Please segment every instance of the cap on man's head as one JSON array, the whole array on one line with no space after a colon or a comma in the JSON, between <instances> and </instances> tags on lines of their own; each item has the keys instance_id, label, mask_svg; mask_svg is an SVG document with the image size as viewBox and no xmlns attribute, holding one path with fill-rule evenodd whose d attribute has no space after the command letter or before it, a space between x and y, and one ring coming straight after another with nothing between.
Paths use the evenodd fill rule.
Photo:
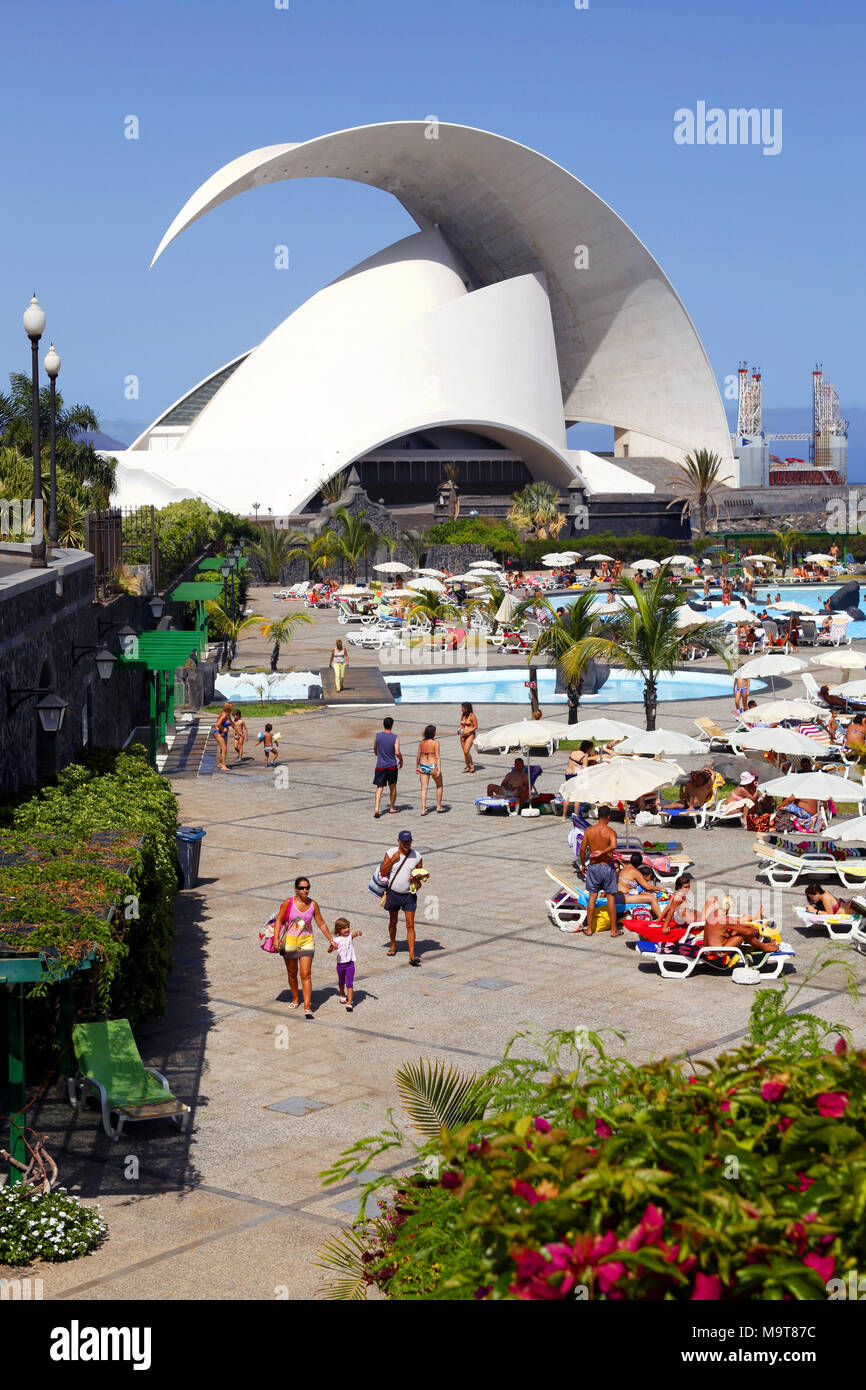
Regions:
<instances>
[{"instance_id":1,"label":"cap on man's head","mask_svg":"<svg viewBox=\"0 0 866 1390\"><path fill-rule=\"evenodd\" d=\"M398 835L398 840L404 843L408 843L412 842L412 835L410 831L406 830L401 830Z\"/></svg>"}]
</instances>

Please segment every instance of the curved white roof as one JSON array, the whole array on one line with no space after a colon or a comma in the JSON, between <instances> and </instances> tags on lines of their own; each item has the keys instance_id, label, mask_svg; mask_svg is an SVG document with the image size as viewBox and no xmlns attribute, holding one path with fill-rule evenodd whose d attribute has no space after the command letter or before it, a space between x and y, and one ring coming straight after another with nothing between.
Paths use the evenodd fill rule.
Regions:
<instances>
[{"instance_id":1,"label":"curved white roof","mask_svg":"<svg viewBox=\"0 0 866 1390\"><path fill-rule=\"evenodd\" d=\"M719 391L695 328L669 280L638 238L606 203L565 169L527 147L492 133L457 125L412 121L371 125L329 134L301 143L273 145L242 156L220 169L193 194L164 235L153 261L186 228L231 197L267 183L296 178L331 177L366 183L392 192L423 230L436 225L470 270L470 289L541 272L549 296L564 418L610 424L685 451L702 445L716 450L726 461L731 459L730 437Z\"/></svg>"}]
</instances>

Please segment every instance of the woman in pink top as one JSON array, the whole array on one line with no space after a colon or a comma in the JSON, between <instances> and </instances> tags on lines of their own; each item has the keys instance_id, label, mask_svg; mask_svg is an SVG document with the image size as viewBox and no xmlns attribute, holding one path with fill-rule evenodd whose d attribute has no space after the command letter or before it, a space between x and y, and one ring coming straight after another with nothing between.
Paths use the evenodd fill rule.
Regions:
<instances>
[{"instance_id":1,"label":"woman in pink top","mask_svg":"<svg viewBox=\"0 0 866 1390\"><path fill-rule=\"evenodd\" d=\"M332 935L323 918L317 902L310 897L310 881L305 875L295 879L294 895L282 904L275 925L275 936L286 964L292 998L291 1009L298 1009L300 1005L298 982L299 967L306 1020L314 1017L311 1004L311 969L315 946L313 922L323 931L330 945L334 944Z\"/></svg>"}]
</instances>

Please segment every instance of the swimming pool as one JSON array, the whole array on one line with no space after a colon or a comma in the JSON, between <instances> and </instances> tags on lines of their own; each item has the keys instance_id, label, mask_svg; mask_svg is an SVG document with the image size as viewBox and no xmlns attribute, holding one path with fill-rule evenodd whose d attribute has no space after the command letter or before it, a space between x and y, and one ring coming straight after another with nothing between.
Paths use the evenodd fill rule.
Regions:
<instances>
[{"instance_id":1,"label":"swimming pool","mask_svg":"<svg viewBox=\"0 0 866 1390\"><path fill-rule=\"evenodd\" d=\"M780 583L768 585L761 583L753 600L745 602L744 606L756 613L766 608L772 613L776 611L781 618L781 611L769 608L777 594L781 594L783 601L793 600L815 609L822 619L826 615L823 608L824 601L842 586L844 579L840 579L838 583L823 585L806 585L786 586ZM866 620L848 623L847 632L853 640L866 639ZM562 605L570 606L578 596L577 591L554 595L553 600L556 606ZM706 612L707 621L718 615L725 606L717 599ZM683 603L689 597L702 598L699 588L683 587ZM600 595L598 601L599 607L608 601L607 595ZM866 594L862 602L852 606L860 606L866 612Z\"/></svg>"},{"instance_id":2,"label":"swimming pool","mask_svg":"<svg viewBox=\"0 0 866 1390\"><path fill-rule=\"evenodd\" d=\"M528 672L523 668L509 671L493 670L410 675L400 678L401 693L398 703L453 703L457 702L522 704L528 701ZM659 701L698 700L727 696L732 699L732 678L723 674L698 671L680 672L659 679ZM643 703L643 682L640 676L614 669L599 694L581 696L581 704ZM556 674L554 670L538 671L540 703L566 705L567 695L555 692ZM764 688L765 682L752 680L751 692Z\"/></svg>"}]
</instances>

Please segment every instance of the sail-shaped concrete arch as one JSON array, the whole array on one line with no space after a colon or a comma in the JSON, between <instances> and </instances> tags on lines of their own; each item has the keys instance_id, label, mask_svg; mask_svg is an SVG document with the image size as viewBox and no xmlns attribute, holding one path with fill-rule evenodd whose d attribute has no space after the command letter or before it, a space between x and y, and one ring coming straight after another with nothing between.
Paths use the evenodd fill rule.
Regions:
<instances>
[{"instance_id":1,"label":"sail-shaped concrete arch","mask_svg":"<svg viewBox=\"0 0 866 1390\"><path fill-rule=\"evenodd\" d=\"M522 144L481 129L429 121L404 121L365 126L249 152L218 170L192 195L162 238L153 263L184 230L236 195L279 180L337 177L381 188L397 198L421 230L359 265L307 301L231 371L176 440L144 432L133 450L172 446L159 468L196 490L201 476L228 505L242 505L236 488L278 482L280 511L304 506L326 479L380 443L428 426L458 425L518 451L532 473L566 488L576 477L564 430L573 421L599 422L633 434L642 452L678 459L695 446L712 448L730 465L730 438L719 391L695 328L668 278L629 227L602 199L561 166Z\"/></svg>"}]
</instances>

